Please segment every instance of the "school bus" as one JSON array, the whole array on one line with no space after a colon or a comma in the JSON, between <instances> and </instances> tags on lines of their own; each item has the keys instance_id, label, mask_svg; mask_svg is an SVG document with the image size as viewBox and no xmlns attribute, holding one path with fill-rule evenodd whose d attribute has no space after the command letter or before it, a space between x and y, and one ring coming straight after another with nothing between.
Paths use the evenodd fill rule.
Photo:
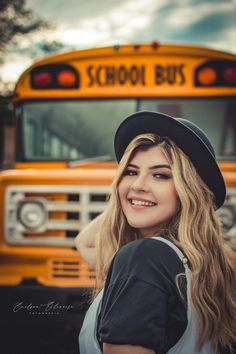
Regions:
<instances>
[{"instance_id":1,"label":"school bus","mask_svg":"<svg viewBox=\"0 0 236 354\"><path fill-rule=\"evenodd\" d=\"M153 43L118 46L76 51L50 56L35 63L24 72L16 84L13 102L15 113L14 131L13 135L14 153L11 161L3 161L3 165L12 167L2 171L0 175L0 261L0 286L17 290L27 285L27 289L42 289L46 292L56 290L57 297L64 292L63 303L75 290L77 294L94 285L94 273L82 259L74 246L74 237L93 218L104 210L116 168L112 143L115 129L124 118L134 112L144 110L160 111L174 116L187 118L198 124L208 135L213 143L219 164L227 184L227 196L225 204L219 211L226 232L232 247L236 249L236 121L235 117L236 105L236 57L232 54L201 47L182 45Z\"/></svg>"}]
</instances>

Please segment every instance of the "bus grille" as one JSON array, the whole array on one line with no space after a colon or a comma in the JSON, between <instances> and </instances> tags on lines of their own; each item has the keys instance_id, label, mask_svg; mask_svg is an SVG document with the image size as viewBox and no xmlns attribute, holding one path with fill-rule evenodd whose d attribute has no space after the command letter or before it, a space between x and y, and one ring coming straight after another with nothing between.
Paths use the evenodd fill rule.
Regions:
<instances>
[{"instance_id":1,"label":"bus grille","mask_svg":"<svg viewBox=\"0 0 236 354\"><path fill-rule=\"evenodd\" d=\"M63 260L60 259L56 260L52 260L50 266L50 274L52 278L63 279L75 279L73 280L85 278L86 280L88 279L95 280L95 274L93 270L87 267L83 262L68 260Z\"/></svg>"},{"instance_id":2,"label":"bus grille","mask_svg":"<svg viewBox=\"0 0 236 354\"><path fill-rule=\"evenodd\" d=\"M6 189L5 218L5 236L8 243L15 244L63 246L74 246L74 238L84 226L88 224L95 217L105 210L110 190L110 186L58 186L32 185L30 186L10 186Z\"/></svg>"}]
</instances>

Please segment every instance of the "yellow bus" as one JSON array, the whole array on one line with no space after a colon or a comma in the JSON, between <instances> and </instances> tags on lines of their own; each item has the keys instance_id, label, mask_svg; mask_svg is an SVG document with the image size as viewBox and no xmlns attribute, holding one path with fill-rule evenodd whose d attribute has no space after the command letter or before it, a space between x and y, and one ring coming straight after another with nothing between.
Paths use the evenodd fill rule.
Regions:
<instances>
[{"instance_id":1,"label":"yellow bus","mask_svg":"<svg viewBox=\"0 0 236 354\"><path fill-rule=\"evenodd\" d=\"M92 286L94 282L94 273L82 259L74 246L73 240L77 233L92 219L104 210L116 167L112 145L114 130L122 119L135 111L150 110L160 111L175 116L182 116L195 122L206 131L214 145L218 161L227 185L227 198L225 204L219 211L226 232L232 247L236 247L236 121L235 117L236 105L236 55L210 49L192 46L154 43L118 46L70 52L47 57L35 63L24 72L16 84L13 102L15 111L14 140L14 155L11 162L12 168L2 171L0 175L0 261L0 286L15 289L33 284L41 287L46 292L55 288L58 296L66 289L65 297L70 295L76 288L77 294ZM3 161L8 167L10 161Z\"/></svg>"}]
</instances>

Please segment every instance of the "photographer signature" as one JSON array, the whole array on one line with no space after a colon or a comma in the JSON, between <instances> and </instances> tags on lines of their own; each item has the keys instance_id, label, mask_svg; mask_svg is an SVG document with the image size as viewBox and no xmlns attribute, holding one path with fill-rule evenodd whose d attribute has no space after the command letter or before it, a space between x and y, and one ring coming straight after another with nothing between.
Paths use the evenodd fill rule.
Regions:
<instances>
[{"instance_id":1,"label":"photographer signature","mask_svg":"<svg viewBox=\"0 0 236 354\"><path fill-rule=\"evenodd\" d=\"M42 312L63 311L68 311L74 308L74 306L72 305L61 305L60 303L53 301L43 304L34 304L32 303L26 304L25 305L23 301L15 304L13 308L13 312L28 311L38 311Z\"/></svg>"}]
</instances>

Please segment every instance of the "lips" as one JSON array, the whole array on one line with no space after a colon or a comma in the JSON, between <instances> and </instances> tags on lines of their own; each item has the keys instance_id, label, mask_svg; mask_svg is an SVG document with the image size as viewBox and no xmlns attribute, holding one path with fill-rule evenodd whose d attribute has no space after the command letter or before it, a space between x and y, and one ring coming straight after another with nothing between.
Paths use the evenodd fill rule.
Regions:
<instances>
[{"instance_id":1,"label":"lips","mask_svg":"<svg viewBox=\"0 0 236 354\"><path fill-rule=\"evenodd\" d=\"M153 207L153 206L157 205L157 204L151 201L138 199L132 198L128 198L128 200L132 205L137 206Z\"/></svg>"}]
</instances>

